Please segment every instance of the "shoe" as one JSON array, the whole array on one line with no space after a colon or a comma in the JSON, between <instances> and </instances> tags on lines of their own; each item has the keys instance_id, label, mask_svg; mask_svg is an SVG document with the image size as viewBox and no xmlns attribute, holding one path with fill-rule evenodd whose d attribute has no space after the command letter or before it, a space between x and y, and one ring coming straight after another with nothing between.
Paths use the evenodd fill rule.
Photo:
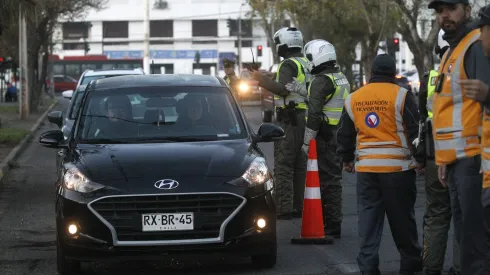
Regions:
<instances>
[{"instance_id":1,"label":"shoe","mask_svg":"<svg viewBox=\"0 0 490 275\"><path fill-rule=\"evenodd\" d=\"M451 267L448 272L448 275L460 275L460 272L455 271L453 267Z\"/></svg>"},{"instance_id":2,"label":"shoe","mask_svg":"<svg viewBox=\"0 0 490 275\"><path fill-rule=\"evenodd\" d=\"M332 236L336 239L340 239L341 237L341 226L339 225L329 226L331 225L326 225L324 228L324 232L326 236Z\"/></svg>"},{"instance_id":3,"label":"shoe","mask_svg":"<svg viewBox=\"0 0 490 275\"><path fill-rule=\"evenodd\" d=\"M430 271L426 270L425 273L425 275L442 275L442 272L440 271Z\"/></svg>"},{"instance_id":4,"label":"shoe","mask_svg":"<svg viewBox=\"0 0 490 275\"><path fill-rule=\"evenodd\" d=\"M364 275L381 275L381 272L378 270L374 271L362 271L361 274Z\"/></svg>"}]
</instances>

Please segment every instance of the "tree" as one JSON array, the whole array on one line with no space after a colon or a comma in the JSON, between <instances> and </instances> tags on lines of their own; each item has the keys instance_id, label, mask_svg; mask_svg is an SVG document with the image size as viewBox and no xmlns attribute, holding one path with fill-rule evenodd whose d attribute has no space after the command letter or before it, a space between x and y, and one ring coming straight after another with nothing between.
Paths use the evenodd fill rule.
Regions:
<instances>
[{"instance_id":1,"label":"tree","mask_svg":"<svg viewBox=\"0 0 490 275\"><path fill-rule=\"evenodd\" d=\"M18 58L17 50L18 46L18 30L19 4L22 5L22 11L26 17L28 41L28 73L32 82L29 83L31 92L30 103L30 110L36 111L46 82L48 58L50 54L50 45L53 33L60 19L71 19L83 17L89 9L95 9L97 10L102 9L107 0L25 0L21 1L13 0L3 0L8 10L9 16L6 22L10 27L7 32L8 34L2 37L0 45L10 44L7 50L11 56ZM42 56L41 67L39 62Z\"/></svg>"}]
</instances>

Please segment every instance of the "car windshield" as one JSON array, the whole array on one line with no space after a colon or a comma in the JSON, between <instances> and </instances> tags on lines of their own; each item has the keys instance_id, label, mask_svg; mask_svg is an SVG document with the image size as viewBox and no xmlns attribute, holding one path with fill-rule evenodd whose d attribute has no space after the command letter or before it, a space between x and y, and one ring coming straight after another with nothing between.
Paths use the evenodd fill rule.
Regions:
<instances>
[{"instance_id":1,"label":"car windshield","mask_svg":"<svg viewBox=\"0 0 490 275\"><path fill-rule=\"evenodd\" d=\"M97 75L95 76L85 76L80 84L81 85L88 85L92 80L96 80L106 78L119 76L123 76L121 75Z\"/></svg>"},{"instance_id":2,"label":"car windshield","mask_svg":"<svg viewBox=\"0 0 490 275\"><path fill-rule=\"evenodd\" d=\"M72 99L72 105L71 110L69 114L68 118L72 120L76 119L76 116L80 107L81 100L83 96L84 92L84 90L80 90L76 92L75 92Z\"/></svg>"},{"instance_id":3,"label":"car windshield","mask_svg":"<svg viewBox=\"0 0 490 275\"><path fill-rule=\"evenodd\" d=\"M220 87L139 87L137 88L125 88L94 91L89 93L82 108L81 117L77 127L76 137L79 143L114 143L188 141L233 139L245 138L247 134L243 121L228 89Z\"/></svg>"}]
</instances>

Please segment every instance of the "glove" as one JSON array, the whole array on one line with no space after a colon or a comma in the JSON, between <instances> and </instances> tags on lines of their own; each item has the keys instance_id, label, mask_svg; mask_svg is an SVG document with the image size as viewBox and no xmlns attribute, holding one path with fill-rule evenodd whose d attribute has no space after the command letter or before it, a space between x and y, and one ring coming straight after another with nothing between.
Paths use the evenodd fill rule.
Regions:
<instances>
[{"instance_id":1,"label":"glove","mask_svg":"<svg viewBox=\"0 0 490 275\"><path fill-rule=\"evenodd\" d=\"M316 131L306 127L305 130L304 139L304 143L302 147L302 151L307 155L308 155L309 148L309 144L311 140L316 138L318 131Z\"/></svg>"},{"instance_id":2,"label":"glove","mask_svg":"<svg viewBox=\"0 0 490 275\"><path fill-rule=\"evenodd\" d=\"M412 143L412 145L416 148L419 146L420 142L419 138L416 138Z\"/></svg>"},{"instance_id":3,"label":"glove","mask_svg":"<svg viewBox=\"0 0 490 275\"><path fill-rule=\"evenodd\" d=\"M299 82L296 78L292 78L294 79L294 81L285 85L286 90L287 90L290 92L297 93L304 97L307 97L307 93L306 84L304 83Z\"/></svg>"}]
</instances>

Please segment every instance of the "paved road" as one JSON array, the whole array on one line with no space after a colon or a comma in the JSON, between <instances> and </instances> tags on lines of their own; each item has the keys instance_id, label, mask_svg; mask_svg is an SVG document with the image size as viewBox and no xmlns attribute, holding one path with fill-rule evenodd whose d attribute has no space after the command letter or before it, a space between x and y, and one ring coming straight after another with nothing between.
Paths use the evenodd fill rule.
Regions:
<instances>
[{"instance_id":1,"label":"paved road","mask_svg":"<svg viewBox=\"0 0 490 275\"><path fill-rule=\"evenodd\" d=\"M18 166L9 177L8 181L0 187L0 275L47 275L56 274L54 211L54 188L55 174L54 159L55 151L38 146L35 138L18 161ZM278 263L275 268L267 270L253 270L247 260L228 258L219 258L180 260L165 260L158 264L151 263L107 265L92 265L86 267L95 269L96 274L115 274L119 275L130 274L241 274L245 275L260 274L280 275L353 274L358 274L356 262L357 246L357 221L354 176L348 175L345 180L344 189L344 209L343 238L332 245L318 246L294 246L290 244L290 238L299 235L301 220L279 221L278 231L279 237L279 250ZM399 257L386 224L380 255L383 274L394 274L398 269ZM260 114L257 107L245 107L247 116L253 127L257 129L260 124ZM422 182L419 182L419 195L416 208L418 223L420 229L423 212L424 195ZM269 164L273 165L272 144L260 145L267 155ZM47 123L42 126L41 132L55 127ZM56 109L60 109L68 103L62 102Z\"/></svg>"}]
</instances>

